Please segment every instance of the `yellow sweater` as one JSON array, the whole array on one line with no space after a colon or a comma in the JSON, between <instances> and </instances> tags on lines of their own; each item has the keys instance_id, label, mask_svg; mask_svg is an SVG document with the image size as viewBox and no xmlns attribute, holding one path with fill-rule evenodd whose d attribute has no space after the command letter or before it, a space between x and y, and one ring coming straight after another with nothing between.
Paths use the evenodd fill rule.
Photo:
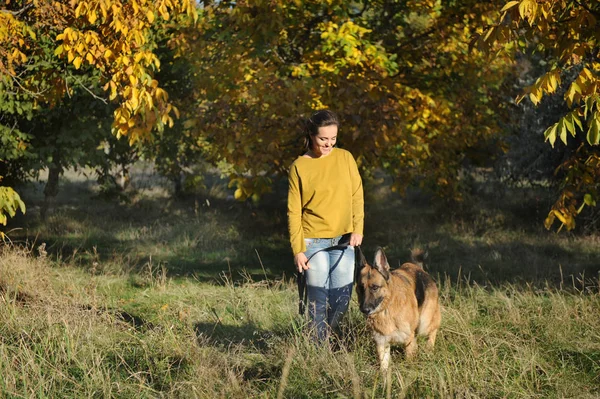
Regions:
<instances>
[{"instance_id":1,"label":"yellow sweater","mask_svg":"<svg viewBox=\"0 0 600 399\"><path fill-rule=\"evenodd\" d=\"M304 238L332 238L351 232L363 234L364 220L364 207L362 182L354 157L347 151L335 147L330 154L321 158L298 157L291 166L289 174L288 209L288 223L291 245L294 255L306 251Z\"/></svg>"}]
</instances>

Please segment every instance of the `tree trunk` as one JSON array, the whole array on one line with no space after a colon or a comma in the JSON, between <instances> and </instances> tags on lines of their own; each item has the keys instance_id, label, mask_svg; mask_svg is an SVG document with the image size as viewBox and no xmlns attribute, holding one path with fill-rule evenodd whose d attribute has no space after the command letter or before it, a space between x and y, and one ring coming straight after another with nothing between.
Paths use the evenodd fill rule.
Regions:
<instances>
[{"instance_id":1,"label":"tree trunk","mask_svg":"<svg viewBox=\"0 0 600 399\"><path fill-rule=\"evenodd\" d=\"M54 205L56 197L59 191L59 177L62 172L62 167L57 164L52 164L49 169L48 180L45 186L44 191L45 198L44 203L41 210L41 217L42 221L45 221L48 213Z\"/></svg>"},{"instance_id":2,"label":"tree trunk","mask_svg":"<svg viewBox=\"0 0 600 399\"><path fill-rule=\"evenodd\" d=\"M181 175L180 173L177 174L172 177L173 184L174 182L175 197L180 198L183 196L183 187Z\"/></svg>"}]
</instances>

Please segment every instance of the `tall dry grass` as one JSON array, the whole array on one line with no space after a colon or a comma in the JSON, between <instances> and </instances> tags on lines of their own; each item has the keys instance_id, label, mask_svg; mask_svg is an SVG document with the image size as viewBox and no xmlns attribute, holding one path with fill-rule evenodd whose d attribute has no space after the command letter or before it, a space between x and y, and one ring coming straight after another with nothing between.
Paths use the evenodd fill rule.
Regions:
<instances>
[{"instance_id":1,"label":"tall dry grass","mask_svg":"<svg viewBox=\"0 0 600 399\"><path fill-rule=\"evenodd\" d=\"M558 235L545 231L527 216L532 213L506 198L491 198L459 212L402 199L367 187L367 229L364 249L368 256L377 245L383 245L394 264L407 259L409 248L418 244L430 248L429 270L439 283L444 319L434 353L420 352L415 360L405 361L401 349L393 350L388 385L379 374L374 345L354 299L345 321L343 339L334 349L314 345L307 336L304 319L298 316L285 230L285 210L280 199L255 207L229 202L223 197L199 197L177 202L158 190L133 192L128 203L99 200L78 181L67 183L51 218L44 224L36 218L37 193L30 193L28 218L18 220L22 229L11 235L14 243L0 248L0 397L123 398L378 398L382 397L431 398L592 398L600 396L600 296L597 273L600 268L597 236Z\"/></svg>"},{"instance_id":2,"label":"tall dry grass","mask_svg":"<svg viewBox=\"0 0 600 399\"><path fill-rule=\"evenodd\" d=\"M274 287L250 281L217 285L183 280L150 285L142 289L132 287L129 280L103 275L92 276L76 268L59 265L20 248L4 248L0 260L0 358L1 390L4 397L263 397L316 398L337 397L368 398L385 396L386 388L378 371L373 345L355 303L345 323L345 337L337 350L316 346L307 338L302 319L295 316L294 286L284 281ZM511 285L488 287L453 282L446 278L440 281L443 323L434 353L421 352L415 361L405 361L400 350L393 351L390 385L392 397L523 397L597 397L600 393L600 294L592 290L566 292L553 289L526 289Z\"/></svg>"}]
</instances>

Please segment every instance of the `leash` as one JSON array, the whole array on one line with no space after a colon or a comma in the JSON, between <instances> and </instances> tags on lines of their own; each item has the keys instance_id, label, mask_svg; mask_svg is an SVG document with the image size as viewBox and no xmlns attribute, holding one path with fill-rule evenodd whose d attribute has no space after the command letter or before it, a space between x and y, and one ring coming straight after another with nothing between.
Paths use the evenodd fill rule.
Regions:
<instances>
[{"instance_id":1,"label":"leash","mask_svg":"<svg viewBox=\"0 0 600 399\"><path fill-rule=\"evenodd\" d=\"M297 282L299 297L299 314L304 315L308 301L307 281L306 277L306 273L302 272L297 272ZM349 240L333 246L321 249L312 254L307 260L307 264L317 253L324 251L337 250L345 250L349 245ZM358 248L358 252L360 255L361 259L365 259L359 246L355 246L355 248ZM355 258L355 274L356 272L356 256Z\"/></svg>"}]
</instances>

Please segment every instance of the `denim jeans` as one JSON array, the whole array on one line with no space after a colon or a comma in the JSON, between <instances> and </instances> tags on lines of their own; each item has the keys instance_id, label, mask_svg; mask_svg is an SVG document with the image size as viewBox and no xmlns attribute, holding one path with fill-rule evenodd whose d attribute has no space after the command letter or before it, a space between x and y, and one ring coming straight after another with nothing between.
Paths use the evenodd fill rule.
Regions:
<instances>
[{"instance_id":1,"label":"denim jeans","mask_svg":"<svg viewBox=\"0 0 600 399\"><path fill-rule=\"evenodd\" d=\"M349 246L341 250L318 251L328 247L337 245L343 237L347 239L346 235L333 238L306 238L305 241L307 249L305 254L309 259L309 269L305 271L307 280L308 312L312 330L316 337L317 341L323 341L328 338L331 333L337 330L338 324L348 308L352 292L355 262L354 247Z\"/></svg>"}]
</instances>

